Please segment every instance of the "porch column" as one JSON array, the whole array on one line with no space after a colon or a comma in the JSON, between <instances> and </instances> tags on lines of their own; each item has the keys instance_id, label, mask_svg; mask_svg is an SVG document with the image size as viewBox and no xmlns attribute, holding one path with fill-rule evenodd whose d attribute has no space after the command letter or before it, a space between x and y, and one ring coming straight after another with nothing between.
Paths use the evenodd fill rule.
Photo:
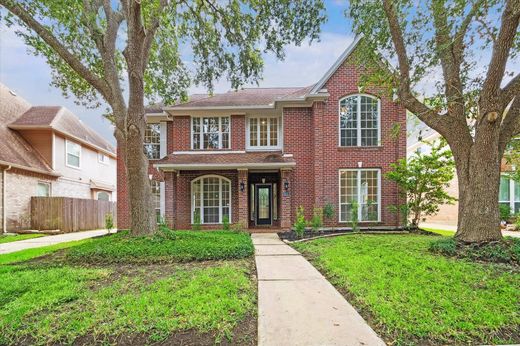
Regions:
<instances>
[{"instance_id":1,"label":"porch column","mask_svg":"<svg viewBox=\"0 0 520 346\"><path fill-rule=\"evenodd\" d=\"M237 188L238 194L238 210L237 217L238 215L237 221L243 225L247 230L248 226L248 186L249 188L248 179L248 169L238 169L238 184ZM242 185L243 187L243 191L241 191Z\"/></svg>"},{"instance_id":2,"label":"porch column","mask_svg":"<svg viewBox=\"0 0 520 346\"><path fill-rule=\"evenodd\" d=\"M281 223L280 225L282 229L290 229L292 226L292 222L291 218L292 212L292 208L291 193L293 189L292 182L292 169L281 169ZM288 184L288 188L286 191L286 184Z\"/></svg>"},{"instance_id":3,"label":"porch column","mask_svg":"<svg viewBox=\"0 0 520 346\"><path fill-rule=\"evenodd\" d=\"M164 215L165 221L169 227L175 227L175 214L174 216L175 205L174 205L176 198L175 194L176 190L176 172L165 172L164 175L165 188L164 190L165 194L164 199L164 208L165 206Z\"/></svg>"}]
</instances>

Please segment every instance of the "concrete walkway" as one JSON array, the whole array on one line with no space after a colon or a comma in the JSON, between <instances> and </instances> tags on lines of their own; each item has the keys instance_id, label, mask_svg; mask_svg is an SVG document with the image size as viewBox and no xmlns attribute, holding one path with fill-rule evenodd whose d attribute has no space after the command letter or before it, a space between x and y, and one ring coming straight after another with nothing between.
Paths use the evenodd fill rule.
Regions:
<instances>
[{"instance_id":1,"label":"concrete walkway","mask_svg":"<svg viewBox=\"0 0 520 346\"><path fill-rule=\"evenodd\" d=\"M450 231L456 232L457 228L456 226L452 225L443 224L431 223L420 223L420 227L435 229ZM518 231L510 231L502 230L502 235L504 236L508 236L518 238L520 238L520 232Z\"/></svg>"},{"instance_id":2,"label":"concrete walkway","mask_svg":"<svg viewBox=\"0 0 520 346\"><path fill-rule=\"evenodd\" d=\"M5 254L28 249L35 248L52 245L65 242L74 241L90 238L107 234L110 232L103 229L101 230L96 230L77 232L57 235L47 236L12 242L8 243L0 244L0 254Z\"/></svg>"},{"instance_id":3,"label":"concrete walkway","mask_svg":"<svg viewBox=\"0 0 520 346\"><path fill-rule=\"evenodd\" d=\"M384 345L384 343L358 313L330 283L298 252L280 240L276 234L252 234L252 239L256 252L255 256L258 279L258 344L262 346L281 345L368 345Z\"/></svg>"}]
</instances>

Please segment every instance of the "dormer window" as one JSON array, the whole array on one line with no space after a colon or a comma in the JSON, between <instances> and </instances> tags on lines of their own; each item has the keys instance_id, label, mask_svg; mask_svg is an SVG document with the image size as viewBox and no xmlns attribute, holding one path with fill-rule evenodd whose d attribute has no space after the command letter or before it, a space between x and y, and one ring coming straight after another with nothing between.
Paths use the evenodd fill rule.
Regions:
<instances>
[{"instance_id":1,"label":"dormer window","mask_svg":"<svg viewBox=\"0 0 520 346\"><path fill-rule=\"evenodd\" d=\"M378 146L380 139L380 100L370 95L361 94L359 95L351 95L340 100L339 105L340 142L340 147L367 146Z\"/></svg>"},{"instance_id":2,"label":"dormer window","mask_svg":"<svg viewBox=\"0 0 520 346\"><path fill-rule=\"evenodd\" d=\"M192 117L192 149L199 150L226 149L230 149L230 118L227 116L223 117Z\"/></svg>"}]
</instances>

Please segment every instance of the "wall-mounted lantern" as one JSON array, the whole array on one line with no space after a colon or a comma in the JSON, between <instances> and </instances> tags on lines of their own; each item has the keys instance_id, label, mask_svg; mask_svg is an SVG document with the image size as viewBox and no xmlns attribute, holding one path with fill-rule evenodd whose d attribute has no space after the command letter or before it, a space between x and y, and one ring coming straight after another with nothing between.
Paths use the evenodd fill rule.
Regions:
<instances>
[{"instance_id":1,"label":"wall-mounted lantern","mask_svg":"<svg viewBox=\"0 0 520 346\"><path fill-rule=\"evenodd\" d=\"M244 181L241 181L240 184L240 191L243 192L245 191L245 185Z\"/></svg>"},{"instance_id":2,"label":"wall-mounted lantern","mask_svg":"<svg viewBox=\"0 0 520 346\"><path fill-rule=\"evenodd\" d=\"M286 178L284 181L284 190L287 191L288 191L289 187L289 182Z\"/></svg>"}]
</instances>

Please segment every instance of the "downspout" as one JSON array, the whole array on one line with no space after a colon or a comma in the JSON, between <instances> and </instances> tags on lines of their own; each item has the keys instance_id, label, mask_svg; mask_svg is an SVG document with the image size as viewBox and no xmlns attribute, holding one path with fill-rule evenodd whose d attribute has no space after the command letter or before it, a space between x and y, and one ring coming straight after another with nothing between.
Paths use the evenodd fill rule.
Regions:
<instances>
[{"instance_id":1,"label":"downspout","mask_svg":"<svg viewBox=\"0 0 520 346\"><path fill-rule=\"evenodd\" d=\"M3 233L7 233L7 226L6 217L7 213L6 198L6 189L7 181L6 183L7 176L6 172L11 169L11 165L7 166L2 172L2 224L3 222L2 229Z\"/></svg>"}]
</instances>

